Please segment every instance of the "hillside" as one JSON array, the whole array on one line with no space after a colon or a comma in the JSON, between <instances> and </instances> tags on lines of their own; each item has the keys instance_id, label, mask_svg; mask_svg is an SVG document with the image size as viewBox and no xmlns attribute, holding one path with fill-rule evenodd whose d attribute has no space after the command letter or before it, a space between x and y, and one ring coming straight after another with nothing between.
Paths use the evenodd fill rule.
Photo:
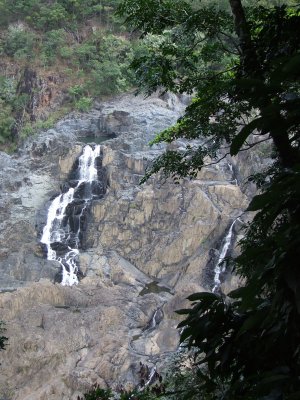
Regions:
<instances>
[{"instance_id":1,"label":"hillside","mask_svg":"<svg viewBox=\"0 0 300 400\"><path fill-rule=\"evenodd\" d=\"M4 1L0 2L0 117L0 149L10 151L15 149L24 138L42 128L49 128L59 118L72 109L88 112L95 97L103 98L130 89L134 83L133 74L128 67L133 55L133 43L114 15L115 8L119 1L115 0L100 1L96 0L82 1L63 0L46 2L41 0L21 1Z\"/></svg>"}]
</instances>

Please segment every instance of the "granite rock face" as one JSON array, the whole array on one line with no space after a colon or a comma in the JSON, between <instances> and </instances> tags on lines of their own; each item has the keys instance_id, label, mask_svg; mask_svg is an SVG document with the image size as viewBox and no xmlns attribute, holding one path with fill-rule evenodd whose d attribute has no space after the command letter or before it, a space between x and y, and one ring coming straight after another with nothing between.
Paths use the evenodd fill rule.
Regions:
<instances>
[{"instance_id":1,"label":"granite rock face","mask_svg":"<svg viewBox=\"0 0 300 400\"><path fill-rule=\"evenodd\" d=\"M1 319L6 320L9 345L1 354L0 397L18 400L60 400L75 399L97 381L102 385L135 381L139 361L160 367L164 361L178 346L177 318L173 311L185 306L185 298L192 292L212 289L214 269L224 237L232 222L242 214L248 203L248 198L237 183L238 162L230 159L223 160L220 164L204 168L193 181L185 179L180 186L160 176L152 178L144 185L138 185L148 163L163 150L163 146L149 147L148 143L156 133L173 124L183 111L188 99L171 96L153 96L145 100L131 95L124 95L112 101L96 105L90 113L83 115L74 114L61 121L57 126L25 144L19 156L0 155L3 168L0 174L0 211L1 219L0 248L0 296ZM109 137L113 138L102 143L103 163L107 171L108 189L103 199L94 201L85 235L85 250L80 252L80 268L84 276L77 287L63 287L54 281L59 268L56 262L45 260L39 241L50 201L65 183L86 141L99 142ZM235 234L240 229L236 223Z\"/></svg>"},{"instance_id":2,"label":"granite rock face","mask_svg":"<svg viewBox=\"0 0 300 400\"><path fill-rule=\"evenodd\" d=\"M2 318L6 320L7 335L9 339L9 345L6 351L1 354L1 364L0 392L2 397L24 400L53 399L77 399L77 395L87 390L96 382L104 386L110 382L120 383L124 380L134 383L139 361L155 362L155 355L177 349L178 335L175 329L176 320L166 317L159 330L155 330L155 335L146 329L156 310L172 297L169 293L140 295L143 285L127 272L127 278L135 284L106 281L101 277L85 278L78 287L66 287L44 280L12 293L1 294L0 305ZM142 337L141 343L133 339L135 335ZM164 341L164 336L168 336L168 341Z\"/></svg>"}]
</instances>

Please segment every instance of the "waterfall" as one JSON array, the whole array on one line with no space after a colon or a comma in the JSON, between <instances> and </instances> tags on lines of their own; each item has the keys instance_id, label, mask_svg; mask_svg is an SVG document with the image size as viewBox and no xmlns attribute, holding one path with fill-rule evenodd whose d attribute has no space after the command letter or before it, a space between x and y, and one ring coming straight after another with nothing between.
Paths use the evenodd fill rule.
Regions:
<instances>
[{"instance_id":1,"label":"waterfall","mask_svg":"<svg viewBox=\"0 0 300 400\"><path fill-rule=\"evenodd\" d=\"M83 231L87 212L93 199L102 197L106 189L106 185L98 180L100 145L96 145L94 149L88 145L84 147L82 154L79 158L77 167L75 173L76 179L70 181L68 190L54 198L48 210L47 222L42 233L41 243L44 244L47 251L47 259L59 261L62 269L62 277L61 284L71 286L78 283L78 266L77 261L82 239Z\"/></svg>"},{"instance_id":2,"label":"waterfall","mask_svg":"<svg viewBox=\"0 0 300 400\"><path fill-rule=\"evenodd\" d=\"M159 308L154 312L153 316L150 321L149 328L147 329L151 330L156 328L160 323L163 320L164 316L162 309L163 308Z\"/></svg>"},{"instance_id":3,"label":"waterfall","mask_svg":"<svg viewBox=\"0 0 300 400\"><path fill-rule=\"evenodd\" d=\"M148 381L145 383L144 388L147 387L153 383L157 375L157 372L155 367L152 367L152 368L149 375Z\"/></svg>"},{"instance_id":4,"label":"waterfall","mask_svg":"<svg viewBox=\"0 0 300 400\"><path fill-rule=\"evenodd\" d=\"M226 265L222 264L226 256L231 243L234 225L238 218L236 219L235 219L231 225L223 243L223 245L217 262L214 271L214 286L212 290L212 292L216 292L218 288L219 288L221 283L220 278L220 274L225 271L225 266Z\"/></svg>"}]
</instances>

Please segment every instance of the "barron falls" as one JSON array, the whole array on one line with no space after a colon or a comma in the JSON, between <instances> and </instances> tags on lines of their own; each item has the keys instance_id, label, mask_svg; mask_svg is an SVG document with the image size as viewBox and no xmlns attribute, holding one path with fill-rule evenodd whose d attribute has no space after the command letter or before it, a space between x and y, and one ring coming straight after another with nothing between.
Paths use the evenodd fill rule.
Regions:
<instances>
[{"instance_id":1,"label":"barron falls","mask_svg":"<svg viewBox=\"0 0 300 400\"><path fill-rule=\"evenodd\" d=\"M98 180L98 172L97 168L100 157L100 145L96 145L93 150L92 146L86 145L83 150L83 154L79 157L77 167L74 173L76 179L72 182L72 186L63 193L54 198L49 208L46 227L44 227L41 242L46 245L47 253L47 259L52 260L57 260L61 266L62 279L61 284L71 286L78 283L78 266L76 262L79 252L85 221L85 215L88 211L92 200L95 198L103 197L106 189L102 182Z\"/></svg>"},{"instance_id":2,"label":"barron falls","mask_svg":"<svg viewBox=\"0 0 300 400\"><path fill-rule=\"evenodd\" d=\"M220 163L203 168L195 180L184 179L180 186L162 176L154 176L144 185L139 184L148 164L165 149L162 145L148 146L155 134L175 123L190 99L183 96L154 95L146 99L127 94L102 103L96 103L90 112L83 114L72 113L52 128L27 141L17 155L0 154L2 169L0 173L0 214L1 218L0 249L0 299L1 319L5 321L9 343L6 350L1 353L0 398L19 400L75 400L97 383L102 386L129 383L136 385L140 362L149 366L148 381L156 370L161 371L166 361L178 348L179 333L176 327L180 320L174 311L187 305L186 297L193 292L226 290L237 284L222 262L226 256L238 251L236 244L242 233L242 227L249 217L244 213L254 189L244 183L253 165L259 165L261 159L249 160L240 157L223 159ZM183 140L171 145L184 149L186 144Z\"/></svg>"}]
</instances>

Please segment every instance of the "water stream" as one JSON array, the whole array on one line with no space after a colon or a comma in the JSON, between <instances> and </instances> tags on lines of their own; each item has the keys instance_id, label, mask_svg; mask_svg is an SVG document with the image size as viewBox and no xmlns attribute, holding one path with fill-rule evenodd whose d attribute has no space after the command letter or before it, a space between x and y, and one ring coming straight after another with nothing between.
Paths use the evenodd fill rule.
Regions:
<instances>
[{"instance_id":1,"label":"water stream","mask_svg":"<svg viewBox=\"0 0 300 400\"><path fill-rule=\"evenodd\" d=\"M225 238L223 242L223 245L217 262L214 271L214 286L212 290L212 292L216 292L220 287L221 282L220 278L221 272L222 274L225 270L226 266L224 262L223 262L226 256L228 251L231 244L233 232L233 228L238 218L233 221Z\"/></svg>"},{"instance_id":2,"label":"water stream","mask_svg":"<svg viewBox=\"0 0 300 400\"><path fill-rule=\"evenodd\" d=\"M164 315L163 314L162 308L158 308L154 313L147 326L145 330L148 332L149 332L155 329L159 325L162 320Z\"/></svg>"},{"instance_id":3,"label":"water stream","mask_svg":"<svg viewBox=\"0 0 300 400\"><path fill-rule=\"evenodd\" d=\"M88 145L84 147L82 155L79 157L78 164L73 174L75 179L69 181L67 186L63 193L54 198L48 210L47 222L43 230L41 242L45 246L47 253L47 259L59 261L62 269L62 275L61 284L71 286L78 283L78 260L79 250L82 244L83 233L86 221L86 215L88 211L92 200L103 196L106 189L106 185L100 182L98 177L101 166L100 151L100 144L93 147Z\"/></svg>"}]
</instances>

